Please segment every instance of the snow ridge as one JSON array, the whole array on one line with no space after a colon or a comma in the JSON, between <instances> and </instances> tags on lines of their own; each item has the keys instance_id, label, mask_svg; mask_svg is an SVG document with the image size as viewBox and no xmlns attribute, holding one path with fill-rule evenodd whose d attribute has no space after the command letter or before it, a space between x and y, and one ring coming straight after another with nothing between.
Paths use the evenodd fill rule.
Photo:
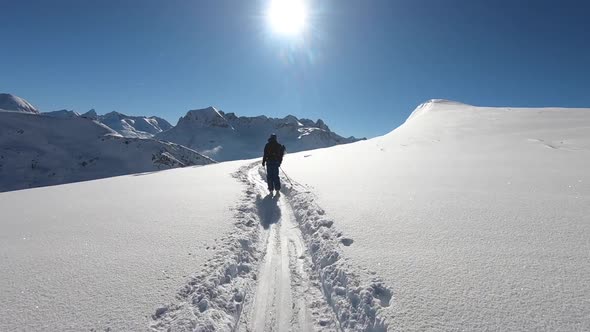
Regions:
<instances>
[{"instance_id":1,"label":"snow ridge","mask_svg":"<svg viewBox=\"0 0 590 332\"><path fill-rule=\"evenodd\" d=\"M41 115L54 117L61 118L68 118L79 117L80 115L79 113L74 111L64 109L62 110L47 112L42 112Z\"/></svg>"},{"instance_id":2,"label":"snow ridge","mask_svg":"<svg viewBox=\"0 0 590 332\"><path fill-rule=\"evenodd\" d=\"M96 117L98 121L106 125L119 133L124 137L145 138L152 138L154 135L169 129L172 127L166 120L157 117L133 116L126 115L118 112L112 112L102 115L96 116L96 112L90 113L94 110L92 110L81 116L91 118Z\"/></svg>"},{"instance_id":3,"label":"snow ridge","mask_svg":"<svg viewBox=\"0 0 590 332\"><path fill-rule=\"evenodd\" d=\"M371 272L365 273L373 277L365 276L361 278L359 269L349 265L342 256L341 246L349 246L353 244L353 239L345 237L333 227L334 222L325 216L325 211L317 205L309 192L299 190L287 184L287 192L298 223L312 258L316 272L320 277L324 294L332 308L337 318L341 331L387 331L388 323L380 316L381 312L389 307L393 292L381 280ZM371 281L363 284L362 279Z\"/></svg>"},{"instance_id":4,"label":"snow ridge","mask_svg":"<svg viewBox=\"0 0 590 332\"><path fill-rule=\"evenodd\" d=\"M443 99L431 99L417 106L416 108L410 115L406 121L413 119L431 111L435 109L442 109L462 107L467 107L471 106L460 102Z\"/></svg>"}]
</instances>

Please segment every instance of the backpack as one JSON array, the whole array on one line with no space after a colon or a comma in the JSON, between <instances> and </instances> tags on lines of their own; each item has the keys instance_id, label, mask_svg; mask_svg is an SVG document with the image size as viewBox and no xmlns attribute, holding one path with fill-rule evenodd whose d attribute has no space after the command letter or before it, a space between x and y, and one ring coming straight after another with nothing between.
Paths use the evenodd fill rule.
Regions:
<instances>
[{"instance_id":1,"label":"backpack","mask_svg":"<svg viewBox=\"0 0 590 332\"><path fill-rule=\"evenodd\" d=\"M284 154L286 149L284 145L282 145L277 142L269 144L268 157L271 160L282 161Z\"/></svg>"}]
</instances>

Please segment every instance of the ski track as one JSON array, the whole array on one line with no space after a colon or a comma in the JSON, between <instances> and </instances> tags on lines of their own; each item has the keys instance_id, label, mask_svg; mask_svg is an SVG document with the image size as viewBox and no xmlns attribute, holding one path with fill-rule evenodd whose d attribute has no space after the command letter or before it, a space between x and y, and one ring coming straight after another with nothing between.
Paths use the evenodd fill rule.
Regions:
<instances>
[{"instance_id":1,"label":"ski track","mask_svg":"<svg viewBox=\"0 0 590 332\"><path fill-rule=\"evenodd\" d=\"M236 230L218 242L216 255L179 290L175 303L158 307L152 317L149 331L375 331L387 331L387 324L380 316L381 310L387 310L392 296L391 291L373 274L350 265L342 258L341 246L353 244L353 240L345 237L333 227L333 221L326 218L325 213L314 201L313 196L300 184L290 185L283 180L282 195L270 195L266 189L265 172L258 162L241 168L234 176L246 185L243 199L236 208L235 222Z\"/></svg>"},{"instance_id":2,"label":"ski track","mask_svg":"<svg viewBox=\"0 0 590 332\"><path fill-rule=\"evenodd\" d=\"M257 202L262 217L261 221L263 228L267 229L268 235L266 239L266 253L259 272L258 283L253 301L246 303L247 311L240 326L240 330L249 331L311 331L321 328L320 323L325 325L325 329L335 330L335 320L328 305L323 298L319 285L311 282L307 271L311 269L311 263L305 251L305 245L291 209L283 196L267 194L266 185L262 178L263 174L257 166L249 170L248 177L250 182L255 184L260 195L265 197ZM316 318L315 323L318 327L314 328L312 316Z\"/></svg>"}]
</instances>

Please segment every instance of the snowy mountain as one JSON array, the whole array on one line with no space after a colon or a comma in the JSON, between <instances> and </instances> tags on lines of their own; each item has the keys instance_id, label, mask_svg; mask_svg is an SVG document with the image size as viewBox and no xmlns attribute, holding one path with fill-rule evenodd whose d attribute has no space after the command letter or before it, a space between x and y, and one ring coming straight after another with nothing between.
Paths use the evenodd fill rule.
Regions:
<instances>
[{"instance_id":1,"label":"snowy mountain","mask_svg":"<svg viewBox=\"0 0 590 332\"><path fill-rule=\"evenodd\" d=\"M189 111L185 116L180 118L176 126L155 136L159 139L185 145L216 160L221 161L252 158L260 156L263 147L271 133L277 133L280 142L286 146L288 152L293 152L326 147L358 141L355 137L344 138L331 131L321 119L316 122L306 119L298 119L291 115L281 119L263 116L253 117L239 117L232 113L225 113L210 106L209 108Z\"/></svg>"},{"instance_id":2,"label":"snowy mountain","mask_svg":"<svg viewBox=\"0 0 590 332\"><path fill-rule=\"evenodd\" d=\"M141 116L130 116L116 112L112 112L102 115L97 115L96 111L93 109L81 115L77 112L63 109L58 111L44 112L43 115L60 118L81 117L97 120L125 137L140 138L151 138L156 134L172 128L172 125L164 119L154 116L149 117ZM39 111L27 101L19 97L5 93L0 93L0 110L39 114Z\"/></svg>"},{"instance_id":3,"label":"snowy mountain","mask_svg":"<svg viewBox=\"0 0 590 332\"><path fill-rule=\"evenodd\" d=\"M173 126L164 119L154 116L149 117L143 116L130 116L116 112L112 112L102 115L98 115L94 109L91 110L83 114L73 111L63 110L48 112L43 112L42 114L47 116L64 118L75 117L81 117L89 119L96 120L101 123L112 129L124 137L137 138L151 138L156 134L169 129Z\"/></svg>"},{"instance_id":4,"label":"snowy mountain","mask_svg":"<svg viewBox=\"0 0 590 332\"><path fill-rule=\"evenodd\" d=\"M150 138L156 134L169 129L173 127L165 120L158 117L130 116L116 112L111 112L104 115L98 115L92 110L82 115L85 117L92 118L93 116L97 118L99 122L103 123L120 134L125 137Z\"/></svg>"},{"instance_id":5,"label":"snowy mountain","mask_svg":"<svg viewBox=\"0 0 590 332\"><path fill-rule=\"evenodd\" d=\"M69 118L78 117L81 115L77 112L68 110L62 110L47 112L43 112L40 114L47 116L61 118Z\"/></svg>"},{"instance_id":6,"label":"snowy mountain","mask_svg":"<svg viewBox=\"0 0 590 332\"><path fill-rule=\"evenodd\" d=\"M39 111L27 101L19 97L10 94L4 93L0 93L0 110L12 111L28 113L39 113Z\"/></svg>"},{"instance_id":7,"label":"snowy mountain","mask_svg":"<svg viewBox=\"0 0 590 332\"><path fill-rule=\"evenodd\" d=\"M287 155L282 167L291 180L283 179L282 195L268 195L259 158L145 174L4 193L0 193L1 228L0 263L4 275L0 280L0 331L26 330L203 331L486 331L587 331L590 326L590 241L590 130L590 109L476 107L450 101L432 100L420 106L403 125L387 135L361 142ZM228 124L215 117L203 120L221 128L230 128Z\"/></svg>"},{"instance_id":8,"label":"snowy mountain","mask_svg":"<svg viewBox=\"0 0 590 332\"><path fill-rule=\"evenodd\" d=\"M94 120L98 120L98 116L97 112L93 109L92 109L87 112L80 115L82 117Z\"/></svg>"},{"instance_id":9,"label":"snowy mountain","mask_svg":"<svg viewBox=\"0 0 590 332\"><path fill-rule=\"evenodd\" d=\"M72 182L101 178L132 173L138 173L187 166L208 164L214 161L187 148L174 144L157 141L122 137L111 129L95 121L77 116L73 113L59 111L44 115L0 111L0 191L4 191Z\"/></svg>"}]
</instances>

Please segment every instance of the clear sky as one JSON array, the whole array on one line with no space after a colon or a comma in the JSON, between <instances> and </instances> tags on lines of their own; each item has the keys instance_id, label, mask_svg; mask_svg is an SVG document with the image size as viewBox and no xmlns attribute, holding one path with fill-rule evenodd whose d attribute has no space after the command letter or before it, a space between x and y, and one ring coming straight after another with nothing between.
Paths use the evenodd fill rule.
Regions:
<instances>
[{"instance_id":1,"label":"clear sky","mask_svg":"<svg viewBox=\"0 0 590 332\"><path fill-rule=\"evenodd\" d=\"M339 134L371 137L385 134L401 124L418 104L430 98L444 98L482 106L545 106L590 107L590 1L489 0L307 0L308 17L303 33L287 37L274 31L265 15L269 0L50 0L0 0L0 91L19 95L44 111L68 108L82 113L94 107L99 114L115 110L126 114L162 116L174 124L187 110L212 106L241 115L294 116L325 120Z\"/></svg>"}]
</instances>

